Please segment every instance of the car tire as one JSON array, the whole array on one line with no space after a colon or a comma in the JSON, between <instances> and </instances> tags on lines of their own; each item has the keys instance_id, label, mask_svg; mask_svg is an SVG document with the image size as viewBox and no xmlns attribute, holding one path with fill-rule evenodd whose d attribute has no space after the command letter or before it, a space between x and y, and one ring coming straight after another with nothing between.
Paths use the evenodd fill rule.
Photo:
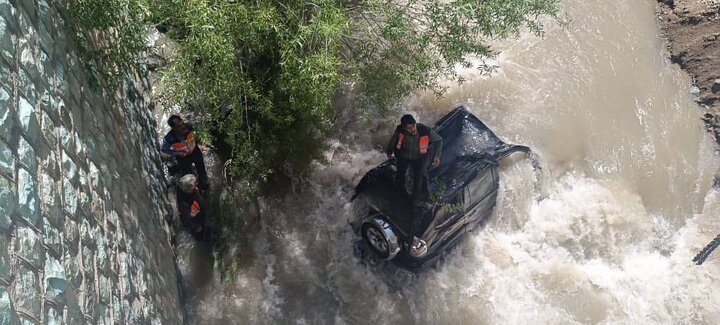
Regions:
<instances>
[{"instance_id":1,"label":"car tire","mask_svg":"<svg viewBox=\"0 0 720 325\"><path fill-rule=\"evenodd\" d=\"M394 258L400 250L399 240L393 231L391 226L384 220L382 218L376 217L364 222L361 227L361 234L364 241L372 252L378 257L384 260L390 260Z\"/></svg>"}]
</instances>

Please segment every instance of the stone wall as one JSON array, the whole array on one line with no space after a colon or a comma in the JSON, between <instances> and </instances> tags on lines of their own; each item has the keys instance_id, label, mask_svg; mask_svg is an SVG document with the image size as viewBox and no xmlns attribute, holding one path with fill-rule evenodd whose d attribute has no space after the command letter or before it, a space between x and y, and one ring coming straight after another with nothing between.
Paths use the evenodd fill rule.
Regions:
<instances>
[{"instance_id":1,"label":"stone wall","mask_svg":"<svg viewBox=\"0 0 720 325\"><path fill-rule=\"evenodd\" d=\"M177 324L182 322L174 256L163 217L168 209L159 161L155 123L147 108L147 101L136 88L144 89L148 84L127 82L122 95L96 90L89 86L62 18L58 13L64 1L30 0L0 0L0 324L17 323L160 323Z\"/></svg>"}]
</instances>

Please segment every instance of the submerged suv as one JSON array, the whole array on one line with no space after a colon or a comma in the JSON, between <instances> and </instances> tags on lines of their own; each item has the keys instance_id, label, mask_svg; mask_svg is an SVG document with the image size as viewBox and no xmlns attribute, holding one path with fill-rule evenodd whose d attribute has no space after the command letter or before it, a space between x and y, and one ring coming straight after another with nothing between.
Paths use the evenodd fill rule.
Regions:
<instances>
[{"instance_id":1,"label":"submerged suv","mask_svg":"<svg viewBox=\"0 0 720 325\"><path fill-rule=\"evenodd\" d=\"M462 234L475 228L490 216L495 206L499 183L498 161L515 152L531 153L528 146L505 144L484 124L464 107L460 106L448 113L435 124L434 129L444 140L440 166L431 170L428 175L430 191L430 201L418 207L413 206L407 190L411 186L399 187L394 182L397 171L394 160L388 160L366 173L355 189L356 197L367 203L368 213L354 226L369 250L381 259L392 260L407 268L418 268L437 258L444 250L454 244ZM427 249L419 253L412 251L402 243L408 242L414 218L420 218L417 237L427 242Z\"/></svg>"}]
</instances>

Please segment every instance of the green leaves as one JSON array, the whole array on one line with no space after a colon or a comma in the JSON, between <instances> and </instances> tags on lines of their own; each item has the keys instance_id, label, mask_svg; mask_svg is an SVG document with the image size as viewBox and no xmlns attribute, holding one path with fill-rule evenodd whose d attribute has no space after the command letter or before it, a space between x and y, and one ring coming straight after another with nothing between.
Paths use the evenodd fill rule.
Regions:
<instances>
[{"instance_id":1,"label":"green leaves","mask_svg":"<svg viewBox=\"0 0 720 325\"><path fill-rule=\"evenodd\" d=\"M325 139L337 132L334 124L337 113L332 99L345 80L360 84L364 97L374 105L386 109L394 107L403 98L416 90L431 90L440 95L446 90L439 82L442 78L463 82L453 68L457 64L468 68L474 65L487 73L493 68L469 59L490 57L495 54L485 41L516 35L524 28L540 33L543 15L555 16L559 0L281 0L80 0L73 6L80 33L87 36L97 31L117 36L108 38L114 41L101 48L88 47L94 54L103 53L110 63L98 61L97 68L117 74L131 68L135 56L146 49L142 43L145 20L163 27L179 45L178 53L164 70L162 81L169 94L167 106L190 103L212 117L211 133L219 147L228 148L233 159L232 172L253 184L261 184L279 173L302 173L312 160L320 159Z\"/></svg>"},{"instance_id":2,"label":"green leaves","mask_svg":"<svg viewBox=\"0 0 720 325\"><path fill-rule=\"evenodd\" d=\"M144 40L144 35L147 27L144 20L147 15L146 7L143 1L135 0L79 0L72 3L65 15L70 27L75 32L75 37L79 44L80 55L91 75L99 77L99 82L108 88L115 89L121 85L123 78L127 73L131 74L141 69L138 55L147 50Z\"/></svg>"}]
</instances>

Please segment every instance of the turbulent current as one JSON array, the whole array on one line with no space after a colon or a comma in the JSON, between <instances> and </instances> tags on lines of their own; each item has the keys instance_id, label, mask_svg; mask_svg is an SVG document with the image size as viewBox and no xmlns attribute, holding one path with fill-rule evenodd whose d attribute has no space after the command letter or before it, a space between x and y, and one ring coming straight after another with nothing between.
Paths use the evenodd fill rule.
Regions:
<instances>
[{"instance_id":1,"label":"turbulent current","mask_svg":"<svg viewBox=\"0 0 720 325\"><path fill-rule=\"evenodd\" d=\"M517 156L501 164L500 189L496 210L486 228L466 235L438 266L414 275L392 266L363 264L353 254L354 235L348 222L358 215L350 201L353 187L363 174L385 158L376 148L387 140L398 116L369 120L349 115L343 117L345 136L332 140L326 163L317 163L310 178L296 181L286 194L262 199L260 220L249 231L236 234L246 244L237 246L241 261L234 278L221 281L203 256L187 255L181 258L181 270L188 283L190 322L201 324L563 324L575 323L720 324L720 250L699 267L691 262L694 255L720 232L720 193L711 186L719 165L713 141L700 122L701 113L690 94L690 81L669 61L654 15L655 0L565 1L562 10L570 22L564 27L550 20L542 37L527 35L495 44L501 54L492 62L499 67L490 77L464 69L465 84L453 86L443 99L422 95L408 100L404 108L429 125L457 104L465 104L506 142L528 145L539 155L542 172L536 172L527 160ZM192 240L183 240L181 250L192 244Z\"/></svg>"}]
</instances>

